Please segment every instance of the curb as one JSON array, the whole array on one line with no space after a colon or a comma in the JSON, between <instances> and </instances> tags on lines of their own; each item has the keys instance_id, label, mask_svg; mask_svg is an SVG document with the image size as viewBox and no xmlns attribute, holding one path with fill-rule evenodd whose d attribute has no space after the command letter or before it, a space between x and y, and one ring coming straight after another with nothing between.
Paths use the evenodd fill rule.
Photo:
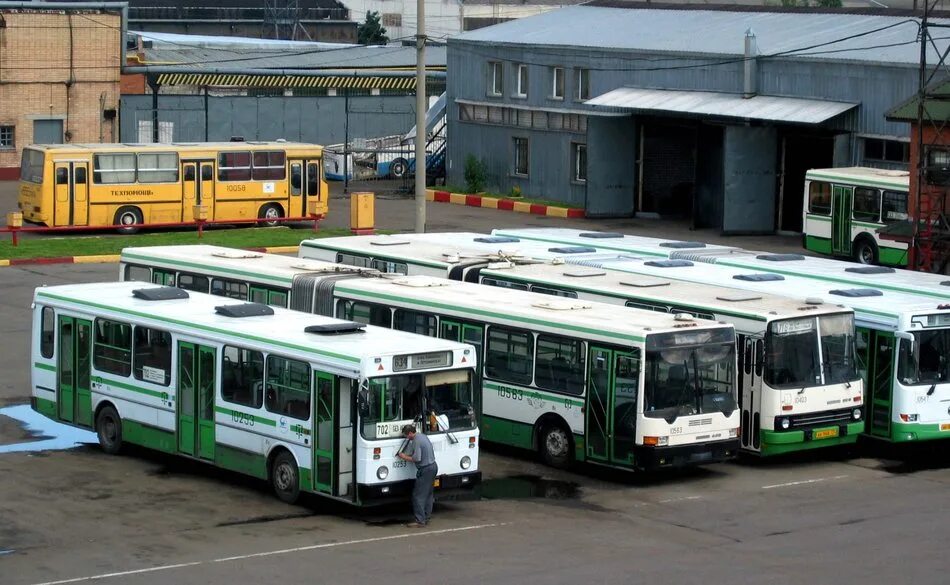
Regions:
<instances>
[{"instance_id":1,"label":"curb","mask_svg":"<svg viewBox=\"0 0 950 585\"><path fill-rule=\"evenodd\" d=\"M58 257L48 257L13 259L0 259L0 267L36 264L42 265L53 264L82 264L105 263L116 263L120 261L120 254L108 254L106 255L93 255ZM244 248L250 251L275 254L294 253L298 252L299 246L277 246L270 247Z\"/></svg>"},{"instance_id":2,"label":"curb","mask_svg":"<svg viewBox=\"0 0 950 585\"><path fill-rule=\"evenodd\" d=\"M475 207L488 208L554 217L569 218L585 218L585 213L583 209L571 208L529 203L499 198L455 193L426 189L426 201L442 202Z\"/></svg>"}]
</instances>

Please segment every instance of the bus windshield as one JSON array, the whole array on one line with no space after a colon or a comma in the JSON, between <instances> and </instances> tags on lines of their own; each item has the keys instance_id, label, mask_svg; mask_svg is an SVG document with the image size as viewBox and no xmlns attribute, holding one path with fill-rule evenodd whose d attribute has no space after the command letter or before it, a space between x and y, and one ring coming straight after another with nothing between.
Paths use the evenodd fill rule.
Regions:
<instances>
[{"instance_id":1,"label":"bus windshield","mask_svg":"<svg viewBox=\"0 0 950 585\"><path fill-rule=\"evenodd\" d=\"M399 435L400 428L387 429L381 433L379 423L399 422L407 424L411 421L423 432L427 434L468 430L475 428L475 417L473 403L472 370L451 370L424 374L405 374L373 378L369 380L368 391L361 403L361 413L363 436L367 439L385 438Z\"/></svg>"},{"instance_id":2,"label":"bus windshield","mask_svg":"<svg viewBox=\"0 0 950 585\"><path fill-rule=\"evenodd\" d=\"M772 322L769 327L766 339L767 354L764 366L764 381L773 388L803 388L826 384L849 383L858 379L854 355L853 314L839 314L814 317L788 319Z\"/></svg>"},{"instance_id":3,"label":"bus windshield","mask_svg":"<svg viewBox=\"0 0 950 585\"><path fill-rule=\"evenodd\" d=\"M671 423L679 416L719 412L728 416L737 408L734 391L735 342L726 342L687 346L659 348L647 351L647 365L645 385L644 416L652 418L662 418Z\"/></svg>"},{"instance_id":4,"label":"bus windshield","mask_svg":"<svg viewBox=\"0 0 950 585\"><path fill-rule=\"evenodd\" d=\"M943 383L950 380L950 329L933 329L913 332L914 338L913 351L910 343L906 340L901 340L899 359L898 376L902 384L909 385L918 385Z\"/></svg>"}]
</instances>

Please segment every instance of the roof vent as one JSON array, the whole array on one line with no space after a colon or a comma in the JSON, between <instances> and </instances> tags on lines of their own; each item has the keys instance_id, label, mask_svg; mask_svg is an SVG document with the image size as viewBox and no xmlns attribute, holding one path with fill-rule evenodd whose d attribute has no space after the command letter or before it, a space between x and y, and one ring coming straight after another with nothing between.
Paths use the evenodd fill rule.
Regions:
<instances>
[{"instance_id":1,"label":"roof vent","mask_svg":"<svg viewBox=\"0 0 950 585\"><path fill-rule=\"evenodd\" d=\"M716 297L719 300L730 302L743 302L755 300L760 300L762 296L747 293L737 292L738 293L720 295Z\"/></svg>"},{"instance_id":2,"label":"roof vent","mask_svg":"<svg viewBox=\"0 0 950 585\"><path fill-rule=\"evenodd\" d=\"M255 252L237 249L225 249L223 250L216 250L211 253L212 256L221 258L236 259L251 259L264 257L263 255Z\"/></svg>"},{"instance_id":3,"label":"roof vent","mask_svg":"<svg viewBox=\"0 0 950 585\"><path fill-rule=\"evenodd\" d=\"M946 281L942 281L940 284L943 286L950 286L950 280Z\"/></svg>"},{"instance_id":4,"label":"roof vent","mask_svg":"<svg viewBox=\"0 0 950 585\"><path fill-rule=\"evenodd\" d=\"M291 264L291 268L308 271L324 271L330 268L336 268L336 266L330 263L315 261L304 261Z\"/></svg>"},{"instance_id":5,"label":"roof vent","mask_svg":"<svg viewBox=\"0 0 950 585\"><path fill-rule=\"evenodd\" d=\"M821 305L825 302L820 298L814 297L808 297L804 300L805 304L812 305Z\"/></svg>"},{"instance_id":6,"label":"roof vent","mask_svg":"<svg viewBox=\"0 0 950 585\"><path fill-rule=\"evenodd\" d=\"M756 256L756 259L767 261L777 262L800 261L805 259L804 255L796 254L765 254Z\"/></svg>"},{"instance_id":7,"label":"roof vent","mask_svg":"<svg viewBox=\"0 0 950 585\"><path fill-rule=\"evenodd\" d=\"M706 244L701 242L689 241L674 241L672 242L664 242L659 244L660 247L670 248L677 249L684 249L705 248Z\"/></svg>"},{"instance_id":8,"label":"roof vent","mask_svg":"<svg viewBox=\"0 0 950 585\"><path fill-rule=\"evenodd\" d=\"M215 312L220 315L232 318L242 318L260 316L268 316L274 314L274 310L271 306L259 303L245 303L243 304L223 305L215 307Z\"/></svg>"},{"instance_id":9,"label":"roof vent","mask_svg":"<svg viewBox=\"0 0 950 585\"><path fill-rule=\"evenodd\" d=\"M579 238L580 237L595 239L613 239L622 238L625 236L623 234L616 232L584 232L579 234Z\"/></svg>"},{"instance_id":10,"label":"roof vent","mask_svg":"<svg viewBox=\"0 0 950 585\"><path fill-rule=\"evenodd\" d=\"M620 284L640 288L649 288L654 287L667 286L671 284L670 281L645 276L643 277L639 277L635 279L625 279L620 281Z\"/></svg>"},{"instance_id":11,"label":"roof vent","mask_svg":"<svg viewBox=\"0 0 950 585\"><path fill-rule=\"evenodd\" d=\"M744 281L753 282L783 281L784 277L778 274L766 273L752 273L748 274L738 274L733 276L733 279Z\"/></svg>"},{"instance_id":12,"label":"roof vent","mask_svg":"<svg viewBox=\"0 0 950 585\"><path fill-rule=\"evenodd\" d=\"M370 244L376 246L386 246L407 245L410 243L409 240L401 239L391 236L384 236L376 238L370 241Z\"/></svg>"},{"instance_id":13,"label":"roof vent","mask_svg":"<svg viewBox=\"0 0 950 585\"><path fill-rule=\"evenodd\" d=\"M695 265L691 262L686 260L671 259L669 260L656 260L648 261L644 263L647 266L659 267L664 268L687 267Z\"/></svg>"},{"instance_id":14,"label":"roof vent","mask_svg":"<svg viewBox=\"0 0 950 585\"><path fill-rule=\"evenodd\" d=\"M474 238L474 242L495 244L496 243L516 243L522 241L518 238L505 236L488 236L484 237L478 237Z\"/></svg>"},{"instance_id":15,"label":"roof vent","mask_svg":"<svg viewBox=\"0 0 950 585\"><path fill-rule=\"evenodd\" d=\"M407 277L394 280L393 283L397 285L415 288L423 288L448 286L451 281L444 279L434 278L426 276L415 276L411 277Z\"/></svg>"},{"instance_id":16,"label":"roof vent","mask_svg":"<svg viewBox=\"0 0 950 585\"><path fill-rule=\"evenodd\" d=\"M592 305L585 303L565 301L555 300L545 300L532 303L533 307L551 310L562 311L577 310L590 309Z\"/></svg>"},{"instance_id":17,"label":"roof vent","mask_svg":"<svg viewBox=\"0 0 950 585\"><path fill-rule=\"evenodd\" d=\"M576 269L567 270L563 274L564 276L580 278L594 277L599 276L605 276L607 271L595 269L588 269L578 268Z\"/></svg>"},{"instance_id":18,"label":"roof vent","mask_svg":"<svg viewBox=\"0 0 950 585\"><path fill-rule=\"evenodd\" d=\"M338 335L364 332L366 325L361 323L346 321L338 321L332 323L320 325L311 325L304 328L304 332L322 335Z\"/></svg>"},{"instance_id":19,"label":"roof vent","mask_svg":"<svg viewBox=\"0 0 950 585\"><path fill-rule=\"evenodd\" d=\"M597 251L595 248L582 246L567 246L563 247L559 247L549 248L548 251L550 252L562 254L594 253Z\"/></svg>"},{"instance_id":20,"label":"roof vent","mask_svg":"<svg viewBox=\"0 0 950 585\"><path fill-rule=\"evenodd\" d=\"M132 292L133 297L141 300L150 301L160 301L178 299L186 299L190 297L186 290L175 287L157 287L159 288L135 289Z\"/></svg>"},{"instance_id":21,"label":"roof vent","mask_svg":"<svg viewBox=\"0 0 950 585\"><path fill-rule=\"evenodd\" d=\"M853 267L844 269L847 272L861 274L879 274L894 273L896 269L882 266L863 266L861 267Z\"/></svg>"},{"instance_id":22,"label":"roof vent","mask_svg":"<svg viewBox=\"0 0 950 585\"><path fill-rule=\"evenodd\" d=\"M859 288L855 289L839 289L828 291L832 294L852 298L869 297L882 296L883 294L880 290L868 288Z\"/></svg>"},{"instance_id":23,"label":"roof vent","mask_svg":"<svg viewBox=\"0 0 950 585\"><path fill-rule=\"evenodd\" d=\"M691 314L683 312L679 312L674 314L674 321L691 321L695 318Z\"/></svg>"}]
</instances>

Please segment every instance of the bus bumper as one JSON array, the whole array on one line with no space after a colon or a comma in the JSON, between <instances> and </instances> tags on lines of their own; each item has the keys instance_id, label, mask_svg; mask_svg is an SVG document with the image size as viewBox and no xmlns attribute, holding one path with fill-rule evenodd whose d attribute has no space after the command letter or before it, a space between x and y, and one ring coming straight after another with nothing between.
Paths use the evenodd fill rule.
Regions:
<instances>
[{"instance_id":1,"label":"bus bumper","mask_svg":"<svg viewBox=\"0 0 950 585\"><path fill-rule=\"evenodd\" d=\"M762 455L771 455L803 450L855 443L858 437L864 430L866 423L862 420L836 425L827 425L809 429L784 431L762 430L760 434Z\"/></svg>"},{"instance_id":2,"label":"bus bumper","mask_svg":"<svg viewBox=\"0 0 950 585\"><path fill-rule=\"evenodd\" d=\"M405 501L410 497L416 480L404 480L396 482L365 485L359 485L359 501L365 505L383 504L398 501ZM472 492L476 486L481 483L481 471L476 471L467 473L439 475L436 479L437 484L434 491L436 499L450 498L457 495Z\"/></svg>"},{"instance_id":3,"label":"bus bumper","mask_svg":"<svg viewBox=\"0 0 950 585\"><path fill-rule=\"evenodd\" d=\"M681 467L722 462L735 458L738 452L740 444L738 438L708 443L662 447L638 446L634 448L635 463L637 468L646 470L670 467Z\"/></svg>"}]
</instances>

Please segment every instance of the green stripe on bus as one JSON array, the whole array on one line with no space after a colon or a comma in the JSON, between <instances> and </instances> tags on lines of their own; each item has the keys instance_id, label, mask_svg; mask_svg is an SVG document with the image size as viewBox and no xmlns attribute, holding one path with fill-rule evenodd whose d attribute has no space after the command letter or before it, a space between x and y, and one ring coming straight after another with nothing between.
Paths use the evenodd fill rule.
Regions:
<instances>
[{"instance_id":1,"label":"green stripe on bus","mask_svg":"<svg viewBox=\"0 0 950 585\"><path fill-rule=\"evenodd\" d=\"M105 378L101 376L92 376L90 381L100 384L105 384L138 393L168 401L169 395L168 391L162 392L149 389L109 378Z\"/></svg>"},{"instance_id":2,"label":"green stripe on bus","mask_svg":"<svg viewBox=\"0 0 950 585\"><path fill-rule=\"evenodd\" d=\"M96 308L173 324L221 335L232 336L261 343L278 346L355 363L360 363L359 358L337 353L270 339L262 337L234 332L224 329L196 324L180 320L161 317L137 311L116 308L104 304L70 298L43 291L38 291L36 296L89 306Z\"/></svg>"},{"instance_id":3,"label":"green stripe on bus","mask_svg":"<svg viewBox=\"0 0 950 585\"><path fill-rule=\"evenodd\" d=\"M507 314L479 309L462 309L455 305L412 299L412 303L436 309L458 311L470 315L485 316L534 325L550 325L551 321L546 320L512 316ZM557 323L556 327L588 334L595 334L628 341L642 342L646 339L641 336L622 334L607 334L603 330ZM389 301L406 301L405 297L383 293L379 293L350 289L342 281L336 285L336 290L349 293L353 295L359 295Z\"/></svg>"},{"instance_id":4,"label":"green stripe on bus","mask_svg":"<svg viewBox=\"0 0 950 585\"><path fill-rule=\"evenodd\" d=\"M511 386L504 386L495 382L483 381L484 388L489 388L494 390L500 394L504 391L517 391L518 394L528 398L540 399L555 402L559 404L568 405L580 408L585 405L584 400L576 400L562 394L550 393L533 389L525 389L524 387L515 385Z\"/></svg>"},{"instance_id":5,"label":"green stripe on bus","mask_svg":"<svg viewBox=\"0 0 950 585\"><path fill-rule=\"evenodd\" d=\"M234 410L221 406L215 406L215 412L240 419L242 421L247 420L273 427L277 427L277 422L267 418Z\"/></svg>"},{"instance_id":6,"label":"green stripe on bus","mask_svg":"<svg viewBox=\"0 0 950 585\"><path fill-rule=\"evenodd\" d=\"M56 366L39 362L35 362L34 365L37 369L48 370L46 371L56 372L57 370Z\"/></svg>"},{"instance_id":7,"label":"green stripe on bus","mask_svg":"<svg viewBox=\"0 0 950 585\"><path fill-rule=\"evenodd\" d=\"M151 263L166 263L172 265L197 269L201 275L211 276L208 272L208 265L200 263L152 257L147 255L138 254L131 252L122 252L123 259L128 258L144 261ZM278 284L289 287L292 285L293 279L267 276L254 271L248 271L225 267L215 267L215 270L220 272L243 276L257 280L269 280L271 284ZM152 267L162 269L162 267L152 265ZM250 280L248 284L254 284Z\"/></svg>"},{"instance_id":8,"label":"green stripe on bus","mask_svg":"<svg viewBox=\"0 0 950 585\"><path fill-rule=\"evenodd\" d=\"M409 260L395 256L391 256L381 253L358 250L324 244L313 244L305 240L300 243L301 247L306 247L323 250L329 250L351 254L369 259L385 259L395 262L422 265L428 267L444 269L451 265L447 263L438 263L421 260Z\"/></svg>"}]
</instances>

